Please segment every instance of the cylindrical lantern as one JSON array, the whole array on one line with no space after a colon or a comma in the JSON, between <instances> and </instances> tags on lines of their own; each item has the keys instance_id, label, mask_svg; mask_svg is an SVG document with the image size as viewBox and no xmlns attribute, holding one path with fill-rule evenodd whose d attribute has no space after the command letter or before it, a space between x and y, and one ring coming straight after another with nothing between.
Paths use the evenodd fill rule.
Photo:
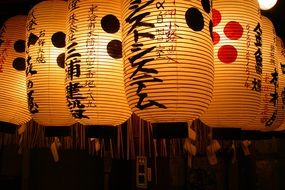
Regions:
<instances>
[{"instance_id":1,"label":"cylindrical lantern","mask_svg":"<svg viewBox=\"0 0 285 190\"><path fill-rule=\"evenodd\" d=\"M260 13L257 0L247 1L241 0L237 0L230 2L227 0L213 0L213 21L214 51L215 77L213 99L207 111L201 116L201 120L210 127L244 128L258 113L260 103L261 87L262 61L262 36Z\"/></svg>"},{"instance_id":2,"label":"cylindrical lantern","mask_svg":"<svg viewBox=\"0 0 285 190\"><path fill-rule=\"evenodd\" d=\"M69 111L67 104L65 90L65 71L64 66L65 44L65 27L67 15L67 3L63 1L43 1L32 8L29 13L26 27L27 33L27 43L26 41L27 52L26 56L27 62L27 69L26 71L27 79L28 97L29 109L32 114L33 119L40 124L46 126L68 126L75 123Z\"/></svg>"},{"instance_id":3,"label":"cylindrical lantern","mask_svg":"<svg viewBox=\"0 0 285 190\"><path fill-rule=\"evenodd\" d=\"M285 130L285 88L285 51L284 44L281 38L277 36L277 42L276 40L277 48L277 54L278 60L277 65L279 69L279 90L278 105L278 109L276 123L277 129L278 131L282 131Z\"/></svg>"},{"instance_id":4,"label":"cylindrical lantern","mask_svg":"<svg viewBox=\"0 0 285 190\"><path fill-rule=\"evenodd\" d=\"M0 109L1 113L0 117L0 121L17 125L21 125L30 120L30 114L28 108L28 106L26 94L27 94L25 72L26 65L25 64L25 26L27 17L23 15L19 15L10 18L4 23L0 31L0 98L1 96Z\"/></svg>"},{"instance_id":5,"label":"cylindrical lantern","mask_svg":"<svg viewBox=\"0 0 285 190\"><path fill-rule=\"evenodd\" d=\"M121 17L120 0L105 1L101 0L88 0L80 1L68 0L68 7L67 34L66 63L66 87L67 97L69 104L69 108L74 118L79 120L80 123L86 125L106 125L113 126L121 124L129 118L131 114L130 108L128 106L124 89L123 74L122 52L121 31Z\"/></svg>"},{"instance_id":6,"label":"cylindrical lantern","mask_svg":"<svg viewBox=\"0 0 285 190\"><path fill-rule=\"evenodd\" d=\"M123 55L124 63L125 83L127 98L133 112L143 119L152 123L173 123L190 121L200 116L207 108L211 100L213 88L214 69L213 60L213 46L211 36L212 29L211 10L211 6L210 1L156 0L146 0L142 1L132 0L123 0Z\"/></svg>"},{"instance_id":7,"label":"cylindrical lantern","mask_svg":"<svg viewBox=\"0 0 285 190\"><path fill-rule=\"evenodd\" d=\"M276 128L275 123L277 115L278 109L278 99L279 95L278 92L279 80L277 62L276 39L276 35L274 27L272 23L269 19L264 16L261 17L262 23L261 21L262 31L262 59L263 63L262 80L261 85L262 83L261 98L261 102L259 112L254 120L246 126L251 129L264 130L272 130Z\"/></svg>"}]
</instances>

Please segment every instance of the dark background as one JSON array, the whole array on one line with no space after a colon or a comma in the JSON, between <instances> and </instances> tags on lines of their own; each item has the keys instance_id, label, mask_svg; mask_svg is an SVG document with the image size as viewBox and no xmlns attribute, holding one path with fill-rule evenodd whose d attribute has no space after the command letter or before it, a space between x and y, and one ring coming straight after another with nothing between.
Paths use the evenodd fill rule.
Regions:
<instances>
[{"instance_id":1,"label":"dark background","mask_svg":"<svg viewBox=\"0 0 285 190\"><path fill-rule=\"evenodd\" d=\"M32 7L34 5L43 0L0 0L0 24L2 25L3 22L8 18L15 15L20 14L27 14L28 12ZM262 14L268 17L273 23L275 27L278 36L281 37L284 42L285 42L285 17L284 19L285 13L284 15L285 9L285 1L283 0L278 0L277 4L270 10L266 11L262 11Z\"/></svg>"}]
</instances>

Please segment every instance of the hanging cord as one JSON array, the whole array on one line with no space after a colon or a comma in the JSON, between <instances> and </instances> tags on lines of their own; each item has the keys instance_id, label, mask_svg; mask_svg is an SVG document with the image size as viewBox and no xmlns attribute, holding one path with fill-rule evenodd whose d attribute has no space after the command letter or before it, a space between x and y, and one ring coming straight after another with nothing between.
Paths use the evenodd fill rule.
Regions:
<instances>
[{"instance_id":1,"label":"hanging cord","mask_svg":"<svg viewBox=\"0 0 285 190\"><path fill-rule=\"evenodd\" d=\"M101 145L100 157L103 158L104 157L105 147L105 141L103 137L101 141L102 142Z\"/></svg>"},{"instance_id":2,"label":"hanging cord","mask_svg":"<svg viewBox=\"0 0 285 190\"><path fill-rule=\"evenodd\" d=\"M117 129L118 130L117 137L117 154L118 158L120 158L124 159L125 157L124 147L123 140L122 125L119 125Z\"/></svg>"},{"instance_id":3,"label":"hanging cord","mask_svg":"<svg viewBox=\"0 0 285 190\"><path fill-rule=\"evenodd\" d=\"M111 158L114 159L114 155L113 146L112 138L110 138L109 141L110 146L110 150Z\"/></svg>"},{"instance_id":4,"label":"hanging cord","mask_svg":"<svg viewBox=\"0 0 285 190\"><path fill-rule=\"evenodd\" d=\"M117 125L117 149L116 156L119 160L121 156L121 139L122 141L121 136L121 126L123 125L119 125L118 127Z\"/></svg>"},{"instance_id":5,"label":"hanging cord","mask_svg":"<svg viewBox=\"0 0 285 190\"><path fill-rule=\"evenodd\" d=\"M167 157L168 153L167 155L167 146L166 139L162 139L161 142L162 147L161 145L162 149L162 155L163 157Z\"/></svg>"},{"instance_id":6,"label":"hanging cord","mask_svg":"<svg viewBox=\"0 0 285 190\"><path fill-rule=\"evenodd\" d=\"M127 151L126 149L127 154L126 157L127 155L127 160L131 159L130 158L131 146L130 148L131 141L130 132L131 134L132 126L132 115L131 117L127 122L127 143L126 147Z\"/></svg>"},{"instance_id":7,"label":"hanging cord","mask_svg":"<svg viewBox=\"0 0 285 190\"><path fill-rule=\"evenodd\" d=\"M32 130L33 128L32 133L31 148L35 148L37 138L39 131L40 126L38 124L34 123L32 125Z\"/></svg>"},{"instance_id":8,"label":"hanging cord","mask_svg":"<svg viewBox=\"0 0 285 190\"><path fill-rule=\"evenodd\" d=\"M187 160L189 169L190 168L192 168L192 164L193 156L196 156L197 152L197 150L196 146L191 142L196 141L196 133L197 129L196 125L196 121L193 122L188 122L188 139L187 137L184 141L183 148L185 150L187 154ZM194 130L190 127L193 126L194 128Z\"/></svg>"},{"instance_id":9,"label":"hanging cord","mask_svg":"<svg viewBox=\"0 0 285 190\"><path fill-rule=\"evenodd\" d=\"M144 156L146 155L145 150L145 129L144 122L142 119L140 123L141 127L141 154L139 155Z\"/></svg>"},{"instance_id":10,"label":"hanging cord","mask_svg":"<svg viewBox=\"0 0 285 190\"><path fill-rule=\"evenodd\" d=\"M79 124L75 124L74 128L77 128L77 130L79 134L78 133L78 138L79 138L77 142L78 142L79 146L78 145L79 149L84 150L86 147L85 131L85 127L84 126Z\"/></svg>"},{"instance_id":11,"label":"hanging cord","mask_svg":"<svg viewBox=\"0 0 285 190\"><path fill-rule=\"evenodd\" d=\"M93 151L94 149L93 154L94 156L94 150L95 152L95 153L98 157L99 153L100 149L101 151L101 144L103 143L101 143L99 138L95 138L94 141L94 147Z\"/></svg>"},{"instance_id":12,"label":"hanging cord","mask_svg":"<svg viewBox=\"0 0 285 190\"><path fill-rule=\"evenodd\" d=\"M233 151L232 163L235 163L237 160L237 153L236 149L237 145L237 141L232 140L234 141L232 141L232 146L231 147Z\"/></svg>"},{"instance_id":13,"label":"hanging cord","mask_svg":"<svg viewBox=\"0 0 285 190\"><path fill-rule=\"evenodd\" d=\"M151 125L148 121L147 123L147 129L148 143L147 141L148 145L148 157L151 158L152 157L151 144L151 133L152 135L151 129Z\"/></svg>"},{"instance_id":14,"label":"hanging cord","mask_svg":"<svg viewBox=\"0 0 285 190\"><path fill-rule=\"evenodd\" d=\"M154 155L154 165L155 179L155 184L159 183L158 182L157 173L158 173L157 170L157 159L158 155L157 148L157 139L155 139L153 138ZM150 126L151 134L153 134L153 129L151 123L149 124Z\"/></svg>"},{"instance_id":15,"label":"hanging cord","mask_svg":"<svg viewBox=\"0 0 285 190\"><path fill-rule=\"evenodd\" d=\"M27 123L24 123L26 124L22 124L17 130L17 133L19 137L18 146L18 154L22 154L23 146L24 132L25 132L27 127Z\"/></svg>"},{"instance_id":16,"label":"hanging cord","mask_svg":"<svg viewBox=\"0 0 285 190\"><path fill-rule=\"evenodd\" d=\"M218 162L216 154L217 151L221 149L221 145L220 144L217 140L213 140L212 137L212 129L210 128L208 136L208 141L211 143L207 146L206 150L208 161L210 165L216 165Z\"/></svg>"},{"instance_id":17,"label":"hanging cord","mask_svg":"<svg viewBox=\"0 0 285 190\"><path fill-rule=\"evenodd\" d=\"M132 140L131 137L132 131L132 127L133 113L130 118L129 120L128 118L127 125L127 139L126 150L127 148L126 153L127 154L126 157L127 155L126 159L129 160L130 158L131 150L132 152L131 147Z\"/></svg>"},{"instance_id":18,"label":"hanging cord","mask_svg":"<svg viewBox=\"0 0 285 190\"><path fill-rule=\"evenodd\" d=\"M138 128L139 132L139 142L138 147L139 145L138 149L139 148L138 156L142 156L142 127L141 122L143 121L139 120L139 124Z\"/></svg>"},{"instance_id":19,"label":"hanging cord","mask_svg":"<svg viewBox=\"0 0 285 190\"><path fill-rule=\"evenodd\" d=\"M133 113L131 117L127 122L127 160L135 160L136 158L135 146L134 141L134 132L133 128L136 126L134 126L137 122L138 124L139 118L134 114Z\"/></svg>"},{"instance_id":20,"label":"hanging cord","mask_svg":"<svg viewBox=\"0 0 285 190\"><path fill-rule=\"evenodd\" d=\"M242 142L241 140L241 145L244 155L247 156L251 154L249 148L250 144L251 146L251 141L247 140L243 140Z\"/></svg>"}]
</instances>

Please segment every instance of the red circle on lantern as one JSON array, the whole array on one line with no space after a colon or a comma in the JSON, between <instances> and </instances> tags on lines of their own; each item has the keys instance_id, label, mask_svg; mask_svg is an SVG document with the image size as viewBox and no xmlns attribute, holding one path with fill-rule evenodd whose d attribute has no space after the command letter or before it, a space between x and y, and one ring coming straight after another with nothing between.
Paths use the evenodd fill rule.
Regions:
<instances>
[{"instance_id":1,"label":"red circle on lantern","mask_svg":"<svg viewBox=\"0 0 285 190\"><path fill-rule=\"evenodd\" d=\"M213 24L213 26L215 26L219 24L221 20L221 15L219 11L215 9L212 9Z\"/></svg>"},{"instance_id":2,"label":"red circle on lantern","mask_svg":"<svg viewBox=\"0 0 285 190\"><path fill-rule=\"evenodd\" d=\"M227 37L232 40L236 40L240 39L240 38L243 34L243 29L241 25L237 22L233 21L231 21L227 23L224 29L224 32Z\"/></svg>"},{"instance_id":3,"label":"red circle on lantern","mask_svg":"<svg viewBox=\"0 0 285 190\"><path fill-rule=\"evenodd\" d=\"M219 44L220 39L220 35L216 32L213 32L213 43L215 46L218 42Z\"/></svg>"},{"instance_id":4,"label":"red circle on lantern","mask_svg":"<svg viewBox=\"0 0 285 190\"><path fill-rule=\"evenodd\" d=\"M235 47L231 45L224 45L223 47L222 45L218 51L218 57L222 63L228 64L232 63L236 60L237 56L237 51Z\"/></svg>"}]
</instances>

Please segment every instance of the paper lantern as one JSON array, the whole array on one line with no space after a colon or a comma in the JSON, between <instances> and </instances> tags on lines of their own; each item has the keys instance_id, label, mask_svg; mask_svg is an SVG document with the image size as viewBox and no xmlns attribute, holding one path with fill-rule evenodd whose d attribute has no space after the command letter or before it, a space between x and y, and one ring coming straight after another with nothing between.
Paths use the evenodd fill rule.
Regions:
<instances>
[{"instance_id":1,"label":"paper lantern","mask_svg":"<svg viewBox=\"0 0 285 190\"><path fill-rule=\"evenodd\" d=\"M275 6L275 5L277 2L277 0L258 0L260 7L262 10L268 10Z\"/></svg>"},{"instance_id":2,"label":"paper lantern","mask_svg":"<svg viewBox=\"0 0 285 190\"><path fill-rule=\"evenodd\" d=\"M278 60L277 65L279 69L279 88L278 107L277 118L275 123L278 128L275 130L281 131L285 130L285 88L285 51L284 44L281 38L277 36L277 42L276 40L277 50L277 54Z\"/></svg>"},{"instance_id":3,"label":"paper lantern","mask_svg":"<svg viewBox=\"0 0 285 190\"><path fill-rule=\"evenodd\" d=\"M1 99L0 104L0 109L1 113L0 117L0 121L12 124L19 125L26 123L30 120L30 113L29 113L27 100L26 93L27 95L25 72L25 26L27 17L23 15L17 15L6 20L2 27L0 31L0 95Z\"/></svg>"},{"instance_id":4,"label":"paper lantern","mask_svg":"<svg viewBox=\"0 0 285 190\"><path fill-rule=\"evenodd\" d=\"M153 123L170 123L190 121L200 116L207 108L211 100L213 88L214 67L213 64L213 46L211 36L212 23L211 16L211 6L210 1L197 1L167 0L163 1L153 0L144 1L128 0L123 0L123 55L124 63L125 83L127 98L133 112L143 119Z\"/></svg>"},{"instance_id":5,"label":"paper lantern","mask_svg":"<svg viewBox=\"0 0 285 190\"><path fill-rule=\"evenodd\" d=\"M279 98L278 90L279 80L277 62L276 39L276 35L274 27L272 23L269 19L264 16L261 17L262 25L262 56L263 64L262 79L261 102L259 112L256 117L248 126L250 129L265 130L272 130L276 128L275 123L278 110L278 96Z\"/></svg>"},{"instance_id":6,"label":"paper lantern","mask_svg":"<svg viewBox=\"0 0 285 190\"><path fill-rule=\"evenodd\" d=\"M112 8L108 3L108 1L94 0L76 1L70 0L68 8L66 64L66 84L67 98L69 102L69 108L74 118L79 119L80 124L89 125L108 125L113 126L121 124L130 117L131 113L129 106L128 106L124 89L122 54L121 31L121 17L120 0L114 0L111 2Z\"/></svg>"},{"instance_id":7,"label":"paper lantern","mask_svg":"<svg viewBox=\"0 0 285 190\"><path fill-rule=\"evenodd\" d=\"M227 0L213 0L213 21L214 51L215 77L213 99L207 111L201 116L201 120L210 127L244 128L258 113L260 104L261 86L262 62L262 50L260 16L259 6L257 0L249 1L237 0L230 2Z\"/></svg>"},{"instance_id":8,"label":"paper lantern","mask_svg":"<svg viewBox=\"0 0 285 190\"><path fill-rule=\"evenodd\" d=\"M29 104L29 109L32 114L32 118L41 125L48 126L68 126L75 123L70 113L67 105L64 82L65 82L64 58L65 52L65 29L67 10L67 3L63 1L43 1L32 8L29 13L28 17L26 31L27 29L27 52L26 56L27 60L27 68L26 72L27 76L28 100Z\"/></svg>"}]
</instances>

